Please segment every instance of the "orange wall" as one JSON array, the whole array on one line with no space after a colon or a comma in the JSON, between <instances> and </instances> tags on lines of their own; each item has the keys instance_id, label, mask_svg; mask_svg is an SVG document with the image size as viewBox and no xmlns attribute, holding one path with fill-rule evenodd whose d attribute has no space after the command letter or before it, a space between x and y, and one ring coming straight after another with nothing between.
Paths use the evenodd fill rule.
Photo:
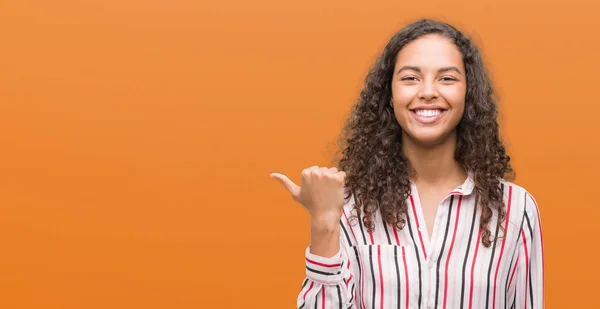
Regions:
<instances>
[{"instance_id":1,"label":"orange wall","mask_svg":"<svg viewBox=\"0 0 600 309\"><path fill-rule=\"evenodd\" d=\"M600 255L594 245L600 214L597 200L600 150L598 33L600 3L582 0L562 1L475 1L390 1L367 4L363 1L215 1L63 0L45 1L19 0L0 3L0 271L0 308L293 308L304 275L303 254L308 241L308 217L268 174L283 171L297 180L302 167L328 163L344 117L358 94L364 75L390 36L405 23L420 16L443 18L476 34L502 100L503 130L518 174L517 183L532 191L541 208L546 252L547 308L588 308L595 297Z\"/></svg>"}]
</instances>

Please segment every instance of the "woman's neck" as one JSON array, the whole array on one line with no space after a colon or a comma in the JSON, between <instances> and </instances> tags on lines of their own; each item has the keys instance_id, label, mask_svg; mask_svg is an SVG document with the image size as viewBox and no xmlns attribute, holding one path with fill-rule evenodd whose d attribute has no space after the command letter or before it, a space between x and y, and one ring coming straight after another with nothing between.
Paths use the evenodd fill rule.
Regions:
<instances>
[{"instance_id":1,"label":"woman's neck","mask_svg":"<svg viewBox=\"0 0 600 309\"><path fill-rule=\"evenodd\" d=\"M456 144L457 140L455 132L443 142L434 146L424 146L417 143L412 139L403 134L403 152L410 163L414 173L410 176L412 181L419 185L450 187L456 186L464 182L467 176L467 172L463 168L460 163L455 160Z\"/></svg>"}]
</instances>

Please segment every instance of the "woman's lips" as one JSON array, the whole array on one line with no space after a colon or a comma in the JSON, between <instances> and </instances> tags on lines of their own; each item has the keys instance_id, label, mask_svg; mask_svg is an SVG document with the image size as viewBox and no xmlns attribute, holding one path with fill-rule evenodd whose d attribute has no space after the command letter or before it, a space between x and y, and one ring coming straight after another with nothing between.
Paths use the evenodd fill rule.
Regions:
<instances>
[{"instance_id":1,"label":"woman's lips","mask_svg":"<svg viewBox=\"0 0 600 309\"><path fill-rule=\"evenodd\" d=\"M419 109L417 110L411 110L411 113L416 120L421 123L426 124L432 124L438 122L447 112L447 110L437 109Z\"/></svg>"}]
</instances>

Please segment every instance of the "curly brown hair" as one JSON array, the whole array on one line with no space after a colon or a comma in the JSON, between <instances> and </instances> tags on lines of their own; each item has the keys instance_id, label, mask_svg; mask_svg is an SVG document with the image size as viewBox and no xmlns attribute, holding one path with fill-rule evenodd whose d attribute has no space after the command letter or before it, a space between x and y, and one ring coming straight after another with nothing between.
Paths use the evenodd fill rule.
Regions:
<instances>
[{"instance_id":1,"label":"curly brown hair","mask_svg":"<svg viewBox=\"0 0 600 309\"><path fill-rule=\"evenodd\" d=\"M405 226L407 213L407 199L410 194L410 177L414 172L402 151L402 130L389 103L392 95L391 83L397 55L406 44L424 35L439 34L451 40L458 48L462 55L466 73L467 86L464 113L457 127L457 143L455 158L464 169L472 174L479 205L482 210L480 225L483 245L490 248L492 241L489 227L493 212L498 215L498 225L505 220L505 214L502 191L500 184L501 179L513 180L515 175L499 133L497 100L478 49L470 38L449 24L428 19L421 19L408 25L393 35L367 76L358 101L353 107L338 142L339 148L335 160L340 170L346 171L347 176L345 182L347 198L354 194L356 202L351 217L355 220L364 211L362 222L369 231L373 230L374 215L378 209L386 222L401 229Z\"/></svg>"}]
</instances>

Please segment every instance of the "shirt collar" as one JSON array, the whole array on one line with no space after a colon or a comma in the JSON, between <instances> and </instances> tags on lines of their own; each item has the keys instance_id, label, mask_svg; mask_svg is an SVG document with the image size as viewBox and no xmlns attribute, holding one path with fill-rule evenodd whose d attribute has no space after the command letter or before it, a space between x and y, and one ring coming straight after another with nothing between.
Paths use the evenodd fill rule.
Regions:
<instances>
[{"instance_id":1,"label":"shirt collar","mask_svg":"<svg viewBox=\"0 0 600 309\"><path fill-rule=\"evenodd\" d=\"M466 180L460 185L450 192L448 195L469 195L473 193L475 185L474 182L473 178L473 174L470 172L468 172ZM410 179L411 187L411 195L413 191L414 192L417 192L415 186L416 188L416 184L411 180Z\"/></svg>"},{"instance_id":2,"label":"shirt collar","mask_svg":"<svg viewBox=\"0 0 600 309\"><path fill-rule=\"evenodd\" d=\"M469 195L473 192L474 188L474 182L472 173L468 173L467 178L463 184L459 186L449 193L451 195L455 194L456 195Z\"/></svg>"}]
</instances>

